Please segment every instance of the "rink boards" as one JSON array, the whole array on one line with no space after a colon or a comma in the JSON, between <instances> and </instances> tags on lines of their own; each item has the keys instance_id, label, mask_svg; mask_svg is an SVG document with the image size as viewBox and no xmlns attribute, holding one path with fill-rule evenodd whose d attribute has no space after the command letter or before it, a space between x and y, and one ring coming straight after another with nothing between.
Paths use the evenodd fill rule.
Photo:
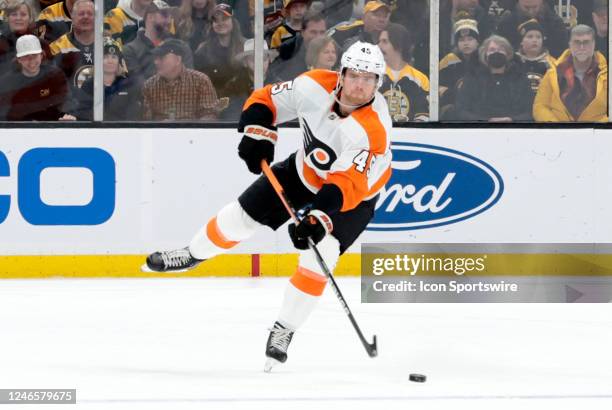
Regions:
<instances>
[{"instance_id":1,"label":"rink boards","mask_svg":"<svg viewBox=\"0 0 612 410\"><path fill-rule=\"evenodd\" d=\"M185 246L200 227L225 204L232 200L254 180L235 153L239 135L231 129L6 129L0 139L0 273L2 278L67 276L78 277L152 276L138 272L144 255L155 250ZM394 175L383 193L372 224L341 261L338 274L357 275L360 271L359 247L361 243L395 242L412 243L503 243L580 244L612 242L612 184L612 132L607 130L579 129L571 130L393 129ZM275 232L265 229L232 250L230 254L212 260L183 276L291 275L297 259L284 227ZM298 147L302 140L298 129L281 129L276 158L281 160ZM562 262L558 253L542 253L532 252L542 273ZM612 267L610 256L586 252L579 256L602 266ZM521 255L504 254L503 263L511 264Z\"/></svg>"}]
</instances>

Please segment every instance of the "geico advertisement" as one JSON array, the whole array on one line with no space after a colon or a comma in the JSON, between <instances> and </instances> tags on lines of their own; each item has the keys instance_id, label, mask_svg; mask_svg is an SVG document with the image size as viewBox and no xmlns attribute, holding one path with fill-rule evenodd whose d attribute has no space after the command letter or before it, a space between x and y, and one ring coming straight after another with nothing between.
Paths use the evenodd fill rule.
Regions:
<instances>
[{"instance_id":1,"label":"geico advertisement","mask_svg":"<svg viewBox=\"0 0 612 410\"><path fill-rule=\"evenodd\" d=\"M232 129L48 130L2 130L0 150L0 241L4 254L98 253L145 253L154 249L184 245L198 229L222 206L233 199L256 178L246 170L235 152L240 136ZM392 140L393 158L393 175L380 194L373 220L361 238L363 242L606 242L611 240L612 224L608 218L612 189L609 183L612 146L607 131L579 130L519 130L395 129ZM276 234L264 228L254 239L237 247L234 252L286 253L293 252L283 227ZM301 135L298 129L281 129L276 158L281 160L300 145Z\"/></svg>"}]
</instances>

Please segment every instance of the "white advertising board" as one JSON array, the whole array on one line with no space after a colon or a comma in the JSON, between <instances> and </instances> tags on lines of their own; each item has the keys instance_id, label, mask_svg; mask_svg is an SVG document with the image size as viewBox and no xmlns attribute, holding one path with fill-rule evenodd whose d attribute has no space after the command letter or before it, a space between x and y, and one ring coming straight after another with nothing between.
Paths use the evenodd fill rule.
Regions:
<instances>
[{"instance_id":1,"label":"white advertising board","mask_svg":"<svg viewBox=\"0 0 612 410\"><path fill-rule=\"evenodd\" d=\"M235 153L240 136L232 129L8 129L0 131L0 247L3 255L99 254L144 254L156 249L184 246L198 229L225 204L233 199L255 179ZM387 186L371 227L360 239L365 242L414 242L418 243L489 242L503 243L514 242L573 243L612 242L612 183L612 131L586 129L564 130L513 129L394 129L394 176ZM233 249L234 253L294 253L285 229L281 228L276 234L265 228L253 238ZM299 129L282 129L276 159L283 159L301 144Z\"/></svg>"}]
</instances>

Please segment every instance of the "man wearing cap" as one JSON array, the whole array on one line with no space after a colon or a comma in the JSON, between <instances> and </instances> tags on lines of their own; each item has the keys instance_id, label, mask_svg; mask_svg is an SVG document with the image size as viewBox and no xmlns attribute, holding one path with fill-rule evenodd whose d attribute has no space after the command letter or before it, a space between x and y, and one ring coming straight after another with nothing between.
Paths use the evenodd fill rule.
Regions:
<instances>
[{"instance_id":1,"label":"man wearing cap","mask_svg":"<svg viewBox=\"0 0 612 410\"><path fill-rule=\"evenodd\" d=\"M556 14L555 14L544 0L518 0L517 4L512 13L505 16L500 22L497 30L498 34L509 40L512 46L516 49L519 47L521 40L517 27L526 21L535 18L542 27L543 31L546 35L544 41L544 45L549 51L552 56L556 58L564 51L567 46L567 30L564 21Z\"/></svg>"},{"instance_id":2,"label":"man wearing cap","mask_svg":"<svg viewBox=\"0 0 612 410\"><path fill-rule=\"evenodd\" d=\"M163 13L155 3L148 5L144 15L144 27L140 28L137 33L136 38L123 48L123 53L130 76L134 77L140 85L147 79L156 74L156 68L154 62L154 58L152 51L166 39L172 38L171 29L172 20L169 14ZM183 59L183 64L189 68L193 68L193 55L188 44L179 40L184 46Z\"/></svg>"},{"instance_id":3,"label":"man wearing cap","mask_svg":"<svg viewBox=\"0 0 612 410\"><path fill-rule=\"evenodd\" d=\"M43 38L48 42L53 42L71 30L72 22L71 13L75 0L66 0L50 5L41 11L37 20L37 24L39 32L39 37Z\"/></svg>"},{"instance_id":4,"label":"man wearing cap","mask_svg":"<svg viewBox=\"0 0 612 410\"><path fill-rule=\"evenodd\" d=\"M608 0L594 0L592 16L594 26L596 34L596 50L603 54L607 60L608 56Z\"/></svg>"},{"instance_id":5,"label":"man wearing cap","mask_svg":"<svg viewBox=\"0 0 612 410\"><path fill-rule=\"evenodd\" d=\"M73 94L78 89L87 78L93 76L94 54L94 5L92 0L76 0L72 10L73 26L71 31L50 44L50 50L56 65L63 70L71 85Z\"/></svg>"},{"instance_id":6,"label":"man wearing cap","mask_svg":"<svg viewBox=\"0 0 612 410\"><path fill-rule=\"evenodd\" d=\"M66 113L71 111L72 103L70 91L67 81L62 71L53 65L42 65L43 53L39 39L33 35L23 35L16 42L16 55L20 70L16 72L10 72L4 76L0 82L0 119L10 121L42 121L75 120L75 117Z\"/></svg>"},{"instance_id":7,"label":"man wearing cap","mask_svg":"<svg viewBox=\"0 0 612 410\"><path fill-rule=\"evenodd\" d=\"M587 25L577 25L571 30L569 47L557 61L557 66L549 69L542 80L533 105L533 116L536 121L545 122L608 122L608 69L605 57L595 50L595 31Z\"/></svg>"},{"instance_id":8,"label":"man wearing cap","mask_svg":"<svg viewBox=\"0 0 612 410\"><path fill-rule=\"evenodd\" d=\"M295 37L298 32L302 30L304 20L308 6L309 0L284 0L284 15L285 15L283 24L277 28L272 35L270 41L270 48L278 48L281 44L283 42Z\"/></svg>"},{"instance_id":9,"label":"man wearing cap","mask_svg":"<svg viewBox=\"0 0 612 410\"><path fill-rule=\"evenodd\" d=\"M174 39L169 39L153 51L158 74L145 81L143 92L143 120L164 121L197 120L213 120L218 118L218 113L227 107L228 98L218 99L216 92L209 78L204 74L194 70L186 68L183 63L184 42Z\"/></svg>"},{"instance_id":10,"label":"man wearing cap","mask_svg":"<svg viewBox=\"0 0 612 410\"><path fill-rule=\"evenodd\" d=\"M342 24L331 29L329 34L344 51L353 43L357 41L362 41L377 44L379 35L387 26L389 22L391 10L389 5L379 0L373 0L366 3L363 10L363 19L347 24Z\"/></svg>"}]
</instances>

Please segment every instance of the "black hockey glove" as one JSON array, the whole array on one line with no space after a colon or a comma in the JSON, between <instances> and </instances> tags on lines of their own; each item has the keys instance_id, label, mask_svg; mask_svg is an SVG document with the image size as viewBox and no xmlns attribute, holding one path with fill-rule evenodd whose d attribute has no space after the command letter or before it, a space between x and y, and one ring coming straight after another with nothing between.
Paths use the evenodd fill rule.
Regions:
<instances>
[{"instance_id":1,"label":"black hockey glove","mask_svg":"<svg viewBox=\"0 0 612 410\"><path fill-rule=\"evenodd\" d=\"M297 214L301 221L296 225L295 223L291 223L288 227L289 234L295 248L303 250L308 249L308 238L310 237L315 244L319 243L325 236L333 230L333 225L329 216L325 213L319 210L312 210L304 209ZM300 219L300 213L302 216Z\"/></svg>"},{"instance_id":2,"label":"black hockey glove","mask_svg":"<svg viewBox=\"0 0 612 410\"><path fill-rule=\"evenodd\" d=\"M262 159L265 159L270 165L274 158L274 149L277 138L277 134L276 130L269 129L258 125L249 125L244 127L244 134L238 148L239 157L245 161L250 172L258 175L262 173L261 164Z\"/></svg>"}]
</instances>

